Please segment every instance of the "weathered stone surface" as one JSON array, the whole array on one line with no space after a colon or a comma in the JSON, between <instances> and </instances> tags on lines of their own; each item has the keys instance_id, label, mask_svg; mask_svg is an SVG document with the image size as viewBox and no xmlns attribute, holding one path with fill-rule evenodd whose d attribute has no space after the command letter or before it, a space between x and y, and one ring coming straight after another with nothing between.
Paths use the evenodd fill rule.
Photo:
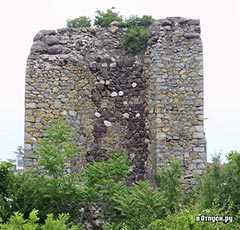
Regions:
<instances>
[{"instance_id":1,"label":"weathered stone surface","mask_svg":"<svg viewBox=\"0 0 240 230\"><path fill-rule=\"evenodd\" d=\"M203 123L203 63L200 33L199 20L179 18L168 18L161 20L157 20L148 28L151 35L146 48L139 53L131 54L121 49L121 43L126 30L115 23L106 28L66 28L57 30L41 31L34 37L34 42L27 62L25 104L25 126L26 166L36 165L35 142L42 138L46 123L53 118L65 117L77 134L75 138L81 147L82 156L75 159L73 166L74 170L79 170L85 162L92 162L98 160L106 160L111 153L120 148L126 149L134 165L133 171L128 180L133 181L146 178L152 178L155 161L157 169L168 163L171 157L179 158L184 169L184 175L192 175L203 172L206 158L206 150Z\"/></svg>"},{"instance_id":2,"label":"weathered stone surface","mask_svg":"<svg viewBox=\"0 0 240 230\"><path fill-rule=\"evenodd\" d=\"M62 51L62 46L60 45L55 45L48 47L47 52L50 54L60 54Z\"/></svg>"},{"instance_id":3,"label":"weathered stone surface","mask_svg":"<svg viewBox=\"0 0 240 230\"><path fill-rule=\"evenodd\" d=\"M59 44L59 39L52 35L51 36L47 36L45 40L46 44L52 46L52 45L56 45Z\"/></svg>"},{"instance_id":4,"label":"weathered stone surface","mask_svg":"<svg viewBox=\"0 0 240 230\"><path fill-rule=\"evenodd\" d=\"M186 33L185 32L184 37L188 39L195 38L199 38L200 36L200 34L198 33L191 32L193 33Z\"/></svg>"},{"instance_id":5,"label":"weathered stone surface","mask_svg":"<svg viewBox=\"0 0 240 230\"><path fill-rule=\"evenodd\" d=\"M34 42L31 48L31 52L34 52L43 53L47 51L47 47L45 43L41 41L37 40L39 41Z\"/></svg>"}]
</instances>

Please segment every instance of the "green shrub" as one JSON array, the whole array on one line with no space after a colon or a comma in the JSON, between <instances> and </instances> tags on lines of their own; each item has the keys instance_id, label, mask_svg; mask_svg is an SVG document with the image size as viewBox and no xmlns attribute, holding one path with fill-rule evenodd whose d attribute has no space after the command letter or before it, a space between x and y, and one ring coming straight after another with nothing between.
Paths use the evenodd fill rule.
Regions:
<instances>
[{"instance_id":1,"label":"green shrub","mask_svg":"<svg viewBox=\"0 0 240 230\"><path fill-rule=\"evenodd\" d=\"M0 217L4 220L5 220L10 217L11 213L12 215L11 208L9 201L9 197L14 178L14 174L16 171L15 166L14 166L9 162L1 162L0 165Z\"/></svg>"},{"instance_id":2,"label":"green shrub","mask_svg":"<svg viewBox=\"0 0 240 230\"><path fill-rule=\"evenodd\" d=\"M176 212L173 214L167 216L167 218L163 219L157 219L152 222L146 229L147 230L159 230L157 229L166 230L231 230L240 229L240 224L238 223L233 219L233 223L215 222L204 222L198 221L197 222L196 217L200 216L209 216L207 217L214 216L226 216L221 210L215 209L209 209L201 210L200 207L196 206L192 207L188 206L190 207L184 209L184 210Z\"/></svg>"},{"instance_id":3,"label":"green shrub","mask_svg":"<svg viewBox=\"0 0 240 230\"><path fill-rule=\"evenodd\" d=\"M103 229L127 229L131 230L138 229L145 229L151 222L157 218L163 218L166 213L165 205L167 200L156 190L152 188L148 182L138 182L127 188L124 192L122 191L116 192L114 198L115 204L115 208L118 212L118 215L113 218L111 223Z\"/></svg>"},{"instance_id":4,"label":"green shrub","mask_svg":"<svg viewBox=\"0 0 240 230\"><path fill-rule=\"evenodd\" d=\"M67 21L67 27L69 28L74 27L72 28L81 27L90 27L91 25L91 19L88 17L84 16L80 16L80 17L73 19L70 20L69 18Z\"/></svg>"},{"instance_id":5,"label":"green shrub","mask_svg":"<svg viewBox=\"0 0 240 230\"><path fill-rule=\"evenodd\" d=\"M122 42L122 47L129 52L133 53L139 51L145 47L149 37L149 34L147 30L143 28L136 26L131 26L133 27L129 27Z\"/></svg>"},{"instance_id":6,"label":"green shrub","mask_svg":"<svg viewBox=\"0 0 240 230\"><path fill-rule=\"evenodd\" d=\"M220 164L220 156L215 157L213 160L213 166L211 167L208 166L206 171L202 178L199 179L199 184L195 187L195 191L197 195L197 199L201 201L203 208L210 208L214 207L219 208L224 208L226 211L230 206L235 214L239 212L240 202L240 153L236 152L231 152L228 157L228 162L223 165Z\"/></svg>"},{"instance_id":7,"label":"green shrub","mask_svg":"<svg viewBox=\"0 0 240 230\"><path fill-rule=\"evenodd\" d=\"M146 26L150 25L153 21L153 18L150 16L144 15L143 17L133 16L128 19L125 20L124 24L126 27L139 26Z\"/></svg>"},{"instance_id":8,"label":"green shrub","mask_svg":"<svg viewBox=\"0 0 240 230\"><path fill-rule=\"evenodd\" d=\"M115 12L111 9L109 9L105 12L101 11L96 11L96 17L95 15L94 25L96 25L98 27L105 27L109 26L110 23L114 21L116 21L122 24L123 23L123 19L121 15L118 14L120 13Z\"/></svg>"},{"instance_id":9,"label":"green shrub","mask_svg":"<svg viewBox=\"0 0 240 230\"><path fill-rule=\"evenodd\" d=\"M34 210L29 214L29 218L24 219L24 215L19 212L14 213L14 215L5 223L0 223L0 229L5 230L79 230L80 228L69 223L69 219L68 215L64 214L59 214L58 218L54 219L52 214L47 215L47 217L45 222L42 226L39 222L38 211Z\"/></svg>"},{"instance_id":10,"label":"green shrub","mask_svg":"<svg viewBox=\"0 0 240 230\"><path fill-rule=\"evenodd\" d=\"M179 161L175 160L173 160L170 166L166 166L162 168L162 170L155 175L155 180L160 192L162 192L167 199L168 200L167 204L168 203L167 207L170 212L174 212L175 210L179 208L179 203L180 205L183 201L183 192L181 186L181 182L180 180L182 172Z\"/></svg>"},{"instance_id":11,"label":"green shrub","mask_svg":"<svg viewBox=\"0 0 240 230\"><path fill-rule=\"evenodd\" d=\"M50 122L49 122L47 130L45 132L43 139L39 141L39 147L36 151L38 155L38 164L42 170L52 177L57 177L63 175L66 169L66 164L75 156L80 155L77 147L77 143L72 140L75 135L71 130L71 128L65 120L57 119Z\"/></svg>"},{"instance_id":12,"label":"green shrub","mask_svg":"<svg viewBox=\"0 0 240 230\"><path fill-rule=\"evenodd\" d=\"M116 215L115 204L113 198L117 192L122 193L126 188L126 184L127 176L131 169L129 160L127 155L121 152L112 155L107 162L96 162L92 165L87 166L84 170L82 181L83 187L83 195L86 207L90 207L94 206L97 213L100 209L104 220Z\"/></svg>"}]
</instances>

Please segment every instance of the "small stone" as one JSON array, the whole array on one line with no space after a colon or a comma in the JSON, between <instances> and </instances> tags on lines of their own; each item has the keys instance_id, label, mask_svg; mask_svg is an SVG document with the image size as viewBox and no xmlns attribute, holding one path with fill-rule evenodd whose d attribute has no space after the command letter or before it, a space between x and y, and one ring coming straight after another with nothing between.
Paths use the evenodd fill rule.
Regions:
<instances>
[{"instance_id":1,"label":"small stone","mask_svg":"<svg viewBox=\"0 0 240 230\"><path fill-rule=\"evenodd\" d=\"M204 163L201 163L197 165L197 168L200 169L205 169L205 167L206 167Z\"/></svg>"},{"instance_id":2,"label":"small stone","mask_svg":"<svg viewBox=\"0 0 240 230\"><path fill-rule=\"evenodd\" d=\"M116 62L112 63L110 65L111 68L115 68L117 66Z\"/></svg>"},{"instance_id":3,"label":"small stone","mask_svg":"<svg viewBox=\"0 0 240 230\"><path fill-rule=\"evenodd\" d=\"M31 48L31 52L34 52L43 53L47 51L47 48L44 42L37 40L39 41L34 42Z\"/></svg>"},{"instance_id":4,"label":"small stone","mask_svg":"<svg viewBox=\"0 0 240 230\"><path fill-rule=\"evenodd\" d=\"M125 95L124 94L124 92L123 91L119 91L118 95L121 96Z\"/></svg>"},{"instance_id":5,"label":"small stone","mask_svg":"<svg viewBox=\"0 0 240 230\"><path fill-rule=\"evenodd\" d=\"M129 103L127 101L123 101L123 105L127 105Z\"/></svg>"},{"instance_id":6,"label":"small stone","mask_svg":"<svg viewBox=\"0 0 240 230\"><path fill-rule=\"evenodd\" d=\"M101 114L99 112L95 112L95 114L94 115L99 118L100 116L101 118Z\"/></svg>"},{"instance_id":7,"label":"small stone","mask_svg":"<svg viewBox=\"0 0 240 230\"><path fill-rule=\"evenodd\" d=\"M27 110L27 108L31 109L36 108L36 104L34 103L26 103L25 107Z\"/></svg>"},{"instance_id":8,"label":"small stone","mask_svg":"<svg viewBox=\"0 0 240 230\"><path fill-rule=\"evenodd\" d=\"M156 136L158 140L159 139L166 138L166 134L161 132L158 132Z\"/></svg>"},{"instance_id":9,"label":"small stone","mask_svg":"<svg viewBox=\"0 0 240 230\"><path fill-rule=\"evenodd\" d=\"M118 21L112 21L110 24L110 26L120 26L122 24Z\"/></svg>"},{"instance_id":10,"label":"small stone","mask_svg":"<svg viewBox=\"0 0 240 230\"><path fill-rule=\"evenodd\" d=\"M108 66L107 63L103 63L100 65L104 68L106 68Z\"/></svg>"},{"instance_id":11,"label":"small stone","mask_svg":"<svg viewBox=\"0 0 240 230\"><path fill-rule=\"evenodd\" d=\"M48 47L48 53L51 54L60 54L62 51L62 46L60 45L55 45Z\"/></svg>"},{"instance_id":12,"label":"small stone","mask_svg":"<svg viewBox=\"0 0 240 230\"><path fill-rule=\"evenodd\" d=\"M108 31L112 33L116 33L119 29L119 27L117 26L110 26L108 29Z\"/></svg>"},{"instance_id":13,"label":"small stone","mask_svg":"<svg viewBox=\"0 0 240 230\"><path fill-rule=\"evenodd\" d=\"M137 85L137 83L133 82L132 85L132 86L134 89Z\"/></svg>"},{"instance_id":14,"label":"small stone","mask_svg":"<svg viewBox=\"0 0 240 230\"><path fill-rule=\"evenodd\" d=\"M35 122L35 120L34 116L30 115L26 115L25 117L25 121L28 122Z\"/></svg>"},{"instance_id":15,"label":"small stone","mask_svg":"<svg viewBox=\"0 0 240 230\"><path fill-rule=\"evenodd\" d=\"M188 32L190 33L185 33L184 36L185 38L190 39L195 38L199 38L200 36L200 34L198 33L192 32Z\"/></svg>"},{"instance_id":16,"label":"small stone","mask_svg":"<svg viewBox=\"0 0 240 230\"><path fill-rule=\"evenodd\" d=\"M55 100L54 103L54 107L57 108L61 107L61 103L62 104L60 100Z\"/></svg>"},{"instance_id":17,"label":"small stone","mask_svg":"<svg viewBox=\"0 0 240 230\"><path fill-rule=\"evenodd\" d=\"M123 117L128 119L129 117L129 113L123 113Z\"/></svg>"},{"instance_id":18,"label":"small stone","mask_svg":"<svg viewBox=\"0 0 240 230\"><path fill-rule=\"evenodd\" d=\"M61 112L61 115L66 116L68 116L68 112L65 110Z\"/></svg>"},{"instance_id":19,"label":"small stone","mask_svg":"<svg viewBox=\"0 0 240 230\"><path fill-rule=\"evenodd\" d=\"M90 65L91 70L92 69L96 69L98 65L98 63L94 61L95 62L91 62Z\"/></svg>"},{"instance_id":20,"label":"small stone","mask_svg":"<svg viewBox=\"0 0 240 230\"><path fill-rule=\"evenodd\" d=\"M107 79L105 82L105 85L109 85L110 83L109 79L108 81Z\"/></svg>"},{"instance_id":21,"label":"small stone","mask_svg":"<svg viewBox=\"0 0 240 230\"><path fill-rule=\"evenodd\" d=\"M24 150L31 150L32 149L32 145L30 144L24 144Z\"/></svg>"},{"instance_id":22,"label":"small stone","mask_svg":"<svg viewBox=\"0 0 240 230\"><path fill-rule=\"evenodd\" d=\"M105 81L104 80L100 80L99 83L101 84L105 84Z\"/></svg>"},{"instance_id":23,"label":"small stone","mask_svg":"<svg viewBox=\"0 0 240 230\"><path fill-rule=\"evenodd\" d=\"M46 43L51 46L54 45L60 44L59 43L59 39L52 35L48 36L47 36L45 40Z\"/></svg>"},{"instance_id":24,"label":"small stone","mask_svg":"<svg viewBox=\"0 0 240 230\"><path fill-rule=\"evenodd\" d=\"M104 120L104 124L107 128L108 127L112 126L112 123L106 120Z\"/></svg>"},{"instance_id":25,"label":"small stone","mask_svg":"<svg viewBox=\"0 0 240 230\"><path fill-rule=\"evenodd\" d=\"M193 134L193 138L199 139L204 138L204 133L202 132L196 132L194 133Z\"/></svg>"},{"instance_id":26,"label":"small stone","mask_svg":"<svg viewBox=\"0 0 240 230\"><path fill-rule=\"evenodd\" d=\"M137 118L141 117L140 116L140 113L138 113L134 116Z\"/></svg>"},{"instance_id":27,"label":"small stone","mask_svg":"<svg viewBox=\"0 0 240 230\"><path fill-rule=\"evenodd\" d=\"M72 116L76 116L78 114L74 111L69 111L69 115Z\"/></svg>"},{"instance_id":28,"label":"small stone","mask_svg":"<svg viewBox=\"0 0 240 230\"><path fill-rule=\"evenodd\" d=\"M111 95L111 97L115 97L119 95L118 94L117 92L112 92Z\"/></svg>"}]
</instances>

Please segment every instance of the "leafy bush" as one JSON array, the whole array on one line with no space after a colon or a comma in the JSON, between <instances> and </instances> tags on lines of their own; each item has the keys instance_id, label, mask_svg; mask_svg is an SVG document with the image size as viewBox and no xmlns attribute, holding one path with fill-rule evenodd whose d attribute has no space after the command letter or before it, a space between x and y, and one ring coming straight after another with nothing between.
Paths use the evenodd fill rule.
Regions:
<instances>
[{"instance_id":1,"label":"leafy bush","mask_svg":"<svg viewBox=\"0 0 240 230\"><path fill-rule=\"evenodd\" d=\"M5 223L4 224L0 223L0 229L7 230L14 230L18 229L25 230L79 230L80 228L76 226L71 225L69 222L69 216L65 214L62 214L57 217L59 218L54 219L52 214L47 215L47 217L45 222L42 226L39 222L38 211L34 210L29 214L29 218L27 219L24 218L24 215L18 212L14 213L14 215Z\"/></svg>"},{"instance_id":2,"label":"leafy bush","mask_svg":"<svg viewBox=\"0 0 240 230\"><path fill-rule=\"evenodd\" d=\"M107 220L112 217L116 215L115 204L113 199L116 193L123 193L126 188L127 190L126 184L127 176L131 169L129 160L127 155L121 152L112 155L107 162L96 162L92 165L90 165L85 168L82 180L83 190L83 198L85 202L85 206L91 210L92 206L94 211L87 214L94 217L100 209L102 219Z\"/></svg>"},{"instance_id":3,"label":"leafy bush","mask_svg":"<svg viewBox=\"0 0 240 230\"><path fill-rule=\"evenodd\" d=\"M55 119L48 124L48 128L45 132L44 136L46 137L39 141L39 147L36 151L38 155L38 165L42 167L41 169L45 170L48 176L57 177L63 175L66 169L66 163L75 156L79 154L77 146L77 143L72 140L75 135L71 130L70 124L69 126L66 121L59 119Z\"/></svg>"},{"instance_id":4,"label":"leafy bush","mask_svg":"<svg viewBox=\"0 0 240 230\"><path fill-rule=\"evenodd\" d=\"M119 212L118 215L112 218L113 223L108 225L103 229L127 229L131 230L138 229L145 229L151 222L157 218L163 218L166 213L165 204L166 206L166 200L163 195L158 192L158 191L153 189L148 182L138 182L132 185L134 186L129 187L124 191L116 191L114 197L115 205L115 209Z\"/></svg>"},{"instance_id":5,"label":"leafy bush","mask_svg":"<svg viewBox=\"0 0 240 230\"><path fill-rule=\"evenodd\" d=\"M180 205L183 200L183 191L182 191L180 178L181 176L182 170L181 170L179 161L175 160L171 161L171 166L167 166L163 167L161 171L156 174L155 177L156 183L159 188L159 191L161 191L167 199L168 201L167 209L171 212L174 212L176 208L177 210L179 207L179 203Z\"/></svg>"},{"instance_id":6,"label":"leafy bush","mask_svg":"<svg viewBox=\"0 0 240 230\"><path fill-rule=\"evenodd\" d=\"M94 25L96 25L98 27L105 27L109 26L111 22L116 21L122 24L123 23L123 19L121 15L119 15L119 13L113 11L112 9L108 9L106 12L100 11L96 11L96 17L95 15Z\"/></svg>"},{"instance_id":7,"label":"leafy bush","mask_svg":"<svg viewBox=\"0 0 240 230\"><path fill-rule=\"evenodd\" d=\"M146 26L150 25L153 21L153 18L150 16L144 15L143 17L133 16L128 19L125 20L124 24L126 27L139 26Z\"/></svg>"},{"instance_id":8,"label":"leafy bush","mask_svg":"<svg viewBox=\"0 0 240 230\"><path fill-rule=\"evenodd\" d=\"M166 230L219 230L232 230L239 229L240 225L237 223L232 222L234 223L214 222L216 223L210 222L204 222L196 221L196 217L199 216L223 216L223 214L219 212L219 211L215 209L205 210L200 211L198 207L190 207L180 212L177 212L168 216L167 218L163 219L157 219L152 222L146 229L147 230L159 230L157 229Z\"/></svg>"},{"instance_id":9,"label":"leafy bush","mask_svg":"<svg viewBox=\"0 0 240 230\"><path fill-rule=\"evenodd\" d=\"M222 165L220 163L220 156L215 157L213 160L213 166L211 167L208 166L205 175L199 180L199 184L196 186L195 190L198 199L200 198L201 203L204 208L210 208L214 207L219 208L224 208L226 211L230 207L232 208L234 213L236 214L239 212L240 202L240 153L236 152L231 152L228 157L229 162Z\"/></svg>"},{"instance_id":10,"label":"leafy bush","mask_svg":"<svg viewBox=\"0 0 240 230\"><path fill-rule=\"evenodd\" d=\"M96 221L101 224L99 228L107 230L114 229L118 230L123 229L133 230L137 229L152 230L162 229L167 230L179 229L188 230L198 230L202 229L213 230L221 229L231 230L240 229L240 213L239 209L240 203L240 155L237 151L230 153L228 158L229 162L222 166L218 156L214 160L213 167L208 167L204 176L200 178L199 183L192 191L196 198L194 204L181 205L184 196L180 181L181 169L178 161L172 161L170 166L163 168L155 177L158 188L154 188L146 181L137 182L127 187L127 180L131 167L128 156L122 152L115 153L105 162L96 162L85 167L82 173L65 174L65 161L69 161L78 151L69 125L64 120L55 120L50 123L45 133L45 138L40 142L38 151L40 156L38 163L41 167L37 170L17 172L10 163L4 162L0 164L0 220L0 229L24 229L28 230L41 229L46 230L63 229L78 229L67 224L69 220L80 225L91 221L94 230ZM202 215L207 216L233 216L234 223L228 224L219 223L197 222L195 218ZM60 213L69 213L67 216Z\"/></svg>"},{"instance_id":11,"label":"leafy bush","mask_svg":"<svg viewBox=\"0 0 240 230\"><path fill-rule=\"evenodd\" d=\"M129 27L122 42L122 47L129 52L133 53L138 51L144 48L149 37L149 34L147 30L143 28L136 26L131 26L133 27Z\"/></svg>"},{"instance_id":12,"label":"leafy bush","mask_svg":"<svg viewBox=\"0 0 240 230\"><path fill-rule=\"evenodd\" d=\"M68 28L85 27L90 27L91 25L91 19L88 17L84 16L80 16L80 17L73 19L70 20L69 18L67 21L67 26Z\"/></svg>"}]
</instances>

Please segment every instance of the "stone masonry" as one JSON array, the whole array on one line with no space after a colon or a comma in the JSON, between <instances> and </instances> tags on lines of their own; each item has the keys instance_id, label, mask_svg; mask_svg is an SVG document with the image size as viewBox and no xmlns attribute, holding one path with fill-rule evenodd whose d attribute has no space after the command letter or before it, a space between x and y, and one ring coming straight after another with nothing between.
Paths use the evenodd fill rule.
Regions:
<instances>
[{"instance_id":1,"label":"stone masonry","mask_svg":"<svg viewBox=\"0 0 240 230\"><path fill-rule=\"evenodd\" d=\"M40 31L35 37L27 62L26 75L25 104L25 167L36 166L37 156L34 151L39 140L43 135L43 131L48 121L54 118L65 117L77 133L76 139L81 147L81 153L71 164L77 171L84 162L90 162L107 159L109 154L119 149L125 149L133 162L134 168L131 177L133 181L146 178L152 178L153 171L169 163L173 157L179 159L184 169L184 177L190 183L195 183L191 176L202 174L205 168L206 158L206 145L204 132L203 89L203 62L199 20L180 18L180 17L157 20L148 28L150 36L146 49L134 54L127 53L120 47L126 30L114 24L106 28L67 28L55 30Z\"/></svg>"}]
</instances>

